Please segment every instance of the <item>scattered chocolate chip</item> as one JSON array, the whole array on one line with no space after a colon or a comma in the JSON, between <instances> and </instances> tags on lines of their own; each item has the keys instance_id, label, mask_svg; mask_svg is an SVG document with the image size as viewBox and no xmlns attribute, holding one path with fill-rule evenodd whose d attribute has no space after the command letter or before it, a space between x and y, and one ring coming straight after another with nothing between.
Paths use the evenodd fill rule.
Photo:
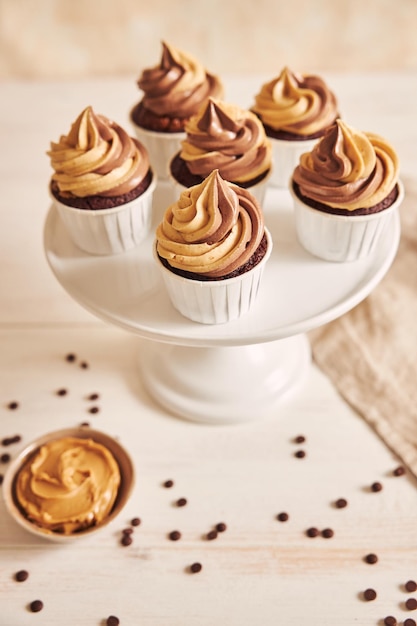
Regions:
<instances>
[{"instance_id":1,"label":"scattered chocolate chip","mask_svg":"<svg viewBox=\"0 0 417 626\"><path fill-rule=\"evenodd\" d=\"M128 546L132 544L133 540L131 534L129 534L123 533L123 535L120 542L123 546Z\"/></svg>"},{"instance_id":2,"label":"scattered chocolate chip","mask_svg":"<svg viewBox=\"0 0 417 626\"><path fill-rule=\"evenodd\" d=\"M180 498L176 501L176 505L179 507L182 507L186 505L187 503L187 502L186 498Z\"/></svg>"},{"instance_id":3,"label":"scattered chocolate chip","mask_svg":"<svg viewBox=\"0 0 417 626\"><path fill-rule=\"evenodd\" d=\"M336 500L335 503L336 508L343 508L347 507L348 503L346 499L344 498L340 498Z\"/></svg>"},{"instance_id":4,"label":"scattered chocolate chip","mask_svg":"<svg viewBox=\"0 0 417 626\"><path fill-rule=\"evenodd\" d=\"M7 406L7 408L11 410L15 410L19 407L19 403L16 401L11 401Z\"/></svg>"},{"instance_id":5,"label":"scattered chocolate chip","mask_svg":"<svg viewBox=\"0 0 417 626\"><path fill-rule=\"evenodd\" d=\"M405 587L406 591L411 592L413 592L417 590L417 584L414 580L410 580L405 583Z\"/></svg>"},{"instance_id":6,"label":"scattered chocolate chip","mask_svg":"<svg viewBox=\"0 0 417 626\"><path fill-rule=\"evenodd\" d=\"M134 531L132 527L127 527L123 529L122 532L123 535L131 535Z\"/></svg>"},{"instance_id":7,"label":"scattered chocolate chip","mask_svg":"<svg viewBox=\"0 0 417 626\"><path fill-rule=\"evenodd\" d=\"M408 598L405 603L406 608L409 610L416 610L417 608L417 599L415 598Z\"/></svg>"},{"instance_id":8,"label":"scattered chocolate chip","mask_svg":"<svg viewBox=\"0 0 417 626\"><path fill-rule=\"evenodd\" d=\"M306 530L306 535L311 538L315 538L316 537L320 534L318 529L314 527L311 527Z\"/></svg>"},{"instance_id":9,"label":"scattered chocolate chip","mask_svg":"<svg viewBox=\"0 0 417 626\"><path fill-rule=\"evenodd\" d=\"M82 427L89 427L90 425L90 423L88 422L83 422L79 425Z\"/></svg>"},{"instance_id":10,"label":"scattered chocolate chip","mask_svg":"<svg viewBox=\"0 0 417 626\"><path fill-rule=\"evenodd\" d=\"M364 599L367 601L372 601L376 599L377 595L376 591L370 587L363 592Z\"/></svg>"},{"instance_id":11,"label":"scattered chocolate chip","mask_svg":"<svg viewBox=\"0 0 417 626\"><path fill-rule=\"evenodd\" d=\"M4 479L4 475L0 474L0 485L2 485Z\"/></svg>"},{"instance_id":12,"label":"scattered chocolate chip","mask_svg":"<svg viewBox=\"0 0 417 626\"><path fill-rule=\"evenodd\" d=\"M181 538L181 534L180 531L174 530L169 533L169 539L173 541L177 541Z\"/></svg>"},{"instance_id":13,"label":"scattered chocolate chip","mask_svg":"<svg viewBox=\"0 0 417 626\"><path fill-rule=\"evenodd\" d=\"M215 528L217 531L218 532L225 532L227 528L226 524L222 522L216 524Z\"/></svg>"},{"instance_id":14,"label":"scattered chocolate chip","mask_svg":"<svg viewBox=\"0 0 417 626\"><path fill-rule=\"evenodd\" d=\"M396 476L401 476L405 474L405 467L403 466L397 466L393 471L393 475Z\"/></svg>"},{"instance_id":15,"label":"scattered chocolate chip","mask_svg":"<svg viewBox=\"0 0 417 626\"><path fill-rule=\"evenodd\" d=\"M85 361L83 361L80 363L80 367L83 369L87 369L89 368L89 364Z\"/></svg>"},{"instance_id":16,"label":"scattered chocolate chip","mask_svg":"<svg viewBox=\"0 0 417 626\"><path fill-rule=\"evenodd\" d=\"M111 615L107 618L106 622L106 626L118 626L120 623L120 621L117 616Z\"/></svg>"},{"instance_id":17,"label":"scattered chocolate chip","mask_svg":"<svg viewBox=\"0 0 417 626\"><path fill-rule=\"evenodd\" d=\"M213 540L217 538L218 534L216 530L210 530L212 531L208 532L206 536L207 540Z\"/></svg>"},{"instance_id":18,"label":"scattered chocolate chip","mask_svg":"<svg viewBox=\"0 0 417 626\"><path fill-rule=\"evenodd\" d=\"M166 480L163 484L163 485L165 488L169 488L173 487L174 483L173 480Z\"/></svg>"},{"instance_id":19,"label":"scattered chocolate chip","mask_svg":"<svg viewBox=\"0 0 417 626\"><path fill-rule=\"evenodd\" d=\"M42 610L44 606L42 601L40 600L35 600L31 602L29 606L31 611L34 612L38 612Z\"/></svg>"},{"instance_id":20,"label":"scattered chocolate chip","mask_svg":"<svg viewBox=\"0 0 417 626\"><path fill-rule=\"evenodd\" d=\"M190 571L193 573L197 573L201 571L202 569L202 564L198 562L194 562L190 567Z\"/></svg>"},{"instance_id":21,"label":"scattered chocolate chip","mask_svg":"<svg viewBox=\"0 0 417 626\"><path fill-rule=\"evenodd\" d=\"M300 444L305 442L306 441L306 437L302 435L299 435L294 438L294 443Z\"/></svg>"},{"instance_id":22,"label":"scattered chocolate chip","mask_svg":"<svg viewBox=\"0 0 417 626\"><path fill-rule=\"evenodd\" d=\"M0 457L0 462L3 463L8 463L10 461L11 457L11 455L7 453L3 453Z\"/></svg>"},{"instance_id":23,"label":"scattered chocolate chip","mask_svg":"<svg viewBox=\"0 0 417 626\"><path fill-rule=\"evenodd\" d=\"M369 564L373 564L377 563L378 559L377 555L373 553L368 553L364 558L365 562Z\"/></svg>"},{"instance_id":24,"label":"scattered chocolate chip","mask_svg":"<svg viewBox=\"0 0 417 626\"><path fill-rule=\"evenodd\" d=\"M406 618L404 622L404 626L416 626L416 622L415 620L411 618Z\"/></svg>"},{"instance_id":25,"label":"scattered chocolate chip","mask_svg":"<svg viewBox=\"0 0 417 626\"><path fill-rule=\"evenodd\" d=\"M371 490L374 492L378 492L382 490L383 488L382 484L379 482L373 482L371 486Z\"/></svg>"},{"instance_id":26,"label":"scattered chocolate chip","mask_svg":"<svg viewBox=\"0 0 417 626\"><path fill-rule=\"evenodd\" d=\"M27 570L20 570L16 572L15 576L15 580L18 582L23 582L27 580L29 576L29 574Z\"/></svg>"},{"instance_id":27,"label":"scattered chocolate chip","mask_svg":"<svg viewBox=\"0 0 417 626\"><path fill-rule=\"evenodd\" d=\"M321 534L323 538L332 538L334 535L334 531L330 528L326 528L322 530Z\"/></svg>"},{"instance_id":28,"label":"scattered chocolate chip","mask_svg":"<svg viewBox=\"0 0 417 626\"><path fill-rule=\"evenodd\" d=\"M395 617L390 615L390 616L385 617L384 622L385 626L395 626L397 625L397 621Z\"/></svg>"},{"instance_id":29,"label":"scattered chocolate chip","mask_svg":"<svg viewBox=\"0 0 417 626\"><path fill-rule=\"evenodd\" d=\"M59 389L58 389L56 393L59 396L63 396L67 395L68 392L67 389L63 388Z\"/></svg>"},{"instance_id":30,"label":"scattered chocolate chip","mask_svg":"<svg viewBox=\"0 0 417 626\"><path fill-rule=\"evenodd\" d=\"M88 408L88 412L92 414L97 414L99 411L100 410L99 407L95 406Z\"/></svg>"},{"instance_id":31,"label":"scattered chocolate chip","mask_svg":"<svg viewBox=\"0 0 417 626\"><path fill-rule=\"evenodd\" d=\"M277 520L281 522L285 522L288 521L289 517L288 513L284 512L282 512L277 515Z\"/></svg>"},{"instance_id":32,"label":"scattered chocolate chip","mask_svg":"<svg viewBox=\"0 0 417 626\"><path fill-rule=\"evenodd\" d=\"M92 401L98 400L99 398L99 394L97 393L91 393L87 398L87 400Z\"/></svg>"},{"instance_id":33,"label":"scattered chocolate chip","mask_svg":"<svg viewBox=\"0 0 417 626\"><path fill-rule=\"evenodd\" d=\"M297 458L304 458L306 456L306 452L303 450L299 450L295 452L294 455Z\"/></svg>"},{"instance_id":34,"label":"scattered chocolate chip","mask_svg":"<svg viewBox=\"0 0 417 626\"><path fill-rule=\"evenodd\" d=\"M16 435L11 437L6 437L2 439L1 444L4 446L8 446L21 441L22 437L20 435Z\"/></svg>"},{"instance_id":35,"label":"scattered chocolate chip","mask_svg":"<svg viewBox=\"0 0 417 626\"><path fill-rule=\"evenodd\" d=\"M76 355L72 353L70 353L66 355L66 360L69 362L74 362L76 359Z\"/></svg>"},{"instance_id":36,"label":"scattered chocolate chip","mask_svg":"<svg viewBox=\"0 0 417 626\"><path fill-rule=\"evenodd\" d=\"M130 522L132 526L136 527L140 525L141 523L141 519L139 517L136 517L132 518L131 522Z\"/></svg>"}]
</instances>

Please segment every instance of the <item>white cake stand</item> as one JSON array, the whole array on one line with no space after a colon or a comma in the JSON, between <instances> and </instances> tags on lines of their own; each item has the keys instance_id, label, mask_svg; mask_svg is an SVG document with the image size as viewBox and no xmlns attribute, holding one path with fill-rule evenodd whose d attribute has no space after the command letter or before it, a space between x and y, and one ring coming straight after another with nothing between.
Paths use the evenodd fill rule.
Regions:
<instances>
[{"instance_id":1,"label":"white cake stand","mask_svg":"<svg viewBox=\"0 0 417 626\"><path fill-rule=\"evenodd\" d=\"M62 286L78 303L97 316L144 338L139 356L141 374L148 390L157 402L170 412L190 420L213 423L242 422L269 416L277 410L283 398L303 381L310 364L309 344L305 333L338 317L355 306L371 292L387 272L396 254L400 236L399 217L394 217L375 254L361 261L343 264L326 262L315 258L303 250L297 241L292 216L292 204L288 191L272 190L267 191L265 219L274 241L273 253L266 267L255 308L241 319L222 325L209 326L189 321L180 315L171 305L152 257L152 236L137 250L117 256L95 257L82 252L70 240L54 208L49 210L44 233L45 252L51 269ZM156 222L162 214L162 196L157 194Z\"/></svg>"}]
</instances>

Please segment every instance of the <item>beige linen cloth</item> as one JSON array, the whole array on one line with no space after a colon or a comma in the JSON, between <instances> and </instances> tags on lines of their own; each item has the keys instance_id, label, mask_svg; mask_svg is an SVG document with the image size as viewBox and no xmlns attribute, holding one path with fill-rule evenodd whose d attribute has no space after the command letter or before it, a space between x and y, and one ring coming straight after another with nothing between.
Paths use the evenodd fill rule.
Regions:
<instances>
[{"instance_id":1,"label":"beige linen cloth","mask_svg":"<svg viewBox=\"0 0 417 626\"><path fill-rule=\"evenodd\" d=\"M381 282L367 298L344 316L310 333L314 361L333 382L341 395L375 430L382 439L410 470L417 477L417 180L405 179L405 200L400 208L401 236L398 252L393 264Z\"/></svg>"}]
</instances>

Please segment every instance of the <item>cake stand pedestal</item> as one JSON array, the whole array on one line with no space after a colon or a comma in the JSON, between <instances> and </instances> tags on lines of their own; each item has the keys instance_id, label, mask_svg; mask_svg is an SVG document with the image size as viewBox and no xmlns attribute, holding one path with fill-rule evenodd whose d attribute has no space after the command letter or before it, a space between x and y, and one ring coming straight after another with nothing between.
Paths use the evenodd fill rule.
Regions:
<instances>
[{"instance_id":1,"label":"cake stand pedestal","mask_svg":"<svg viewBox=\"0 0 417 626\"><path fill-rule=\"evenodd\" d=\"M400 235L399 216L394 215L375 253L368 258L352 263L330 263L312 257L298 243L293 222L291 198L286 190L268 190L265 211L265 220L274 240L274 249L265 270L255 306L246 316L226 324L210 326L193 322L181 316L171 305L152 255L153 235L149 237L137 250L114 256L95 257L82 252L72 243L55 209L51 206L45 223L44 245L48 262L55 276L66 291L85 308L102 319L143 337L139 353L139 366L142 378L149 392L159 404L172 413L190 420L213 423L237 423L266 417L276 412L284 397L298 388L309 370L310 352L306 332L340 316L362 301L377 285L389 269L397 251ZM162 210L158 207L155 220L159 220Z\"/></svg>"}]
</instances>

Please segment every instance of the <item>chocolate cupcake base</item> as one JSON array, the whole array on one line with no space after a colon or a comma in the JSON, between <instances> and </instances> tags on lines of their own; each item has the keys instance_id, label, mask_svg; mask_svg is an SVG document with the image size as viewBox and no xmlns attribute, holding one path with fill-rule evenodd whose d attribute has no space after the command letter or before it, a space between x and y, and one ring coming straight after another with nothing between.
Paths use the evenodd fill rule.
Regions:
<instances>
[{"instance_id":1,"label":"chocolate cupcake base","mask_svg":"<svg viewBox=\"0 0 417 626\"><path fill-rule=\"evenodd\" d=\"M150 131L165 133L174 133L183 132L185 125L189 118L185 118L164 116L159 116L143 106L142 102L140 102L131 110L130 117L131 121L136 125Z\"/></svg>"},{"instance_id":2,"label":"chocolate cupcake base","mask_svg":"<svg viewBox=\"0 0 417 626\"><path fill-rule=\"evenodd\" d=\"M170 172L172 177L181 185L187 188L202 183L205 178L204 176L195 175L191 173L185 160L181 158L180 154L176 154L173 158L170 165ZM269 169L266 172L259 176L244 182L229 181L240 187L247 189L253 187L266 179L269 174Z\"/></svg>"}]
</instances>

